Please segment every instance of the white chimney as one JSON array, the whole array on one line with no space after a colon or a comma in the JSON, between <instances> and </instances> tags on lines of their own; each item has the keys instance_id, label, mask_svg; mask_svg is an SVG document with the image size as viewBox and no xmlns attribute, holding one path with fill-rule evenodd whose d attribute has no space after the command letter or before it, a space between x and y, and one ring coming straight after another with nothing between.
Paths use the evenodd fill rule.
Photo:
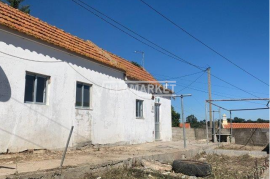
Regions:
<instances>
[{"instance_id":1,"label":"white chimney","mask_svg":"<svg viewBox=\"0 0 270 179\"><path fill-rule=\"evenodd\" d=\"M223 114L223 118L222 122L223 126L225 124L227 124L227 118L226 114Z\"/></svg>"}]
</instances>

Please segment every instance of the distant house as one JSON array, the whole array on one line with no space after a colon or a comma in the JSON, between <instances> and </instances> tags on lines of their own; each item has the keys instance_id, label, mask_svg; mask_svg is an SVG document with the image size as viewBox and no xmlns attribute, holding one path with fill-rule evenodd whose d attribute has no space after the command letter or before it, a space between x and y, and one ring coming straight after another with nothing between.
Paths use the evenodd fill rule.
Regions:
<instances>
[{"instance_id":1,"label":"distant house","mask_svg":"<svg viewBox=\"0 0 270 179\"><path fill-rule=\"evenodd\" d=\"M270 124L268 123L232 123L232 129L246 129L244 128L253 129L269 129ZM227 120L227 118L225 114L223 116L222 127L226 129L230 129L231 127L230 121L229 123Z\"/></svg>"},{"instance_id":2,"label":"distant house","mask_svg":"<svg viewBox=\"0 0 270 179\"><path fill-rule=\"evenodd\" d=\"M233 129L246 128L253 129L257 128L264 129L269 129L269 123L232 123L232 127ZM224 127L222 128L228 129L232 128L230 127L230 123L227 124L222 126Z\"/></svg>"},{"instance_id":3,"label":"distant house","mask_svg":"<svg viewBox=\"0 0 270 179\"><path fill-rule=\"evenodd\" d=\"M185 123L185 128L191 128L190 123ZM183 128L183 123L179 123L179 127L182 128Z\"/></svg>"},{"instance_id":4,"label":"distant house","mask_svg":"<svg viewBox=\"0 0 270 179\"><path fill-rule=\"evenodd\" d=\"M71 126L75 126L72 136L70 146L93 144L132 144L157 141L170 141L172 137L171 120L171 97L161 96L166 90L151 93L141 89L146 85L157 82L153 76L145 70L118 56L102 49L90 41L83 40L49 24L0 2L0 124L0 152L13 151L19 151L36 148L58 149L65 146ZM130 87L130 83L139 84L140 89Z\"/></svg>"}]
</instances>

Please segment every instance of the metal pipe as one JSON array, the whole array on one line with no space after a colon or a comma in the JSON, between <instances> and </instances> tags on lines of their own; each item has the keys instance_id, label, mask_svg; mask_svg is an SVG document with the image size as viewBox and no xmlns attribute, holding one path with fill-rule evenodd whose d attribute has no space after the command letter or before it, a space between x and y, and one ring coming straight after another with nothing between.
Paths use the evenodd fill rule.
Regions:
<instances>
[{"instance_id":1,"label":"metal pipe","mask_svg":"<svg viewBox=\"0 0 270 179\"><path fill-rule=\"evenodd\" d=\"M185 125L184 111L183 100L183 96L181 96L181 103L182 117L183 130L184 144L184 148L186 148L186 140Z\"/></svg>"},{"instance_id":2,"label":"metal pipe","mask_svg":"<svg viewBox=\"0 0 270 179\"><path fill-rule=\"evenodd\" d=\"M142 63L141 64L144 69L144 52L140 51L135 51L133 52L142 54Z\"/></svg>"},{"instance_id":3,"label":"metal pipe","mask_svg":"<svg viewBox=\"0 0 270 179\"><path fill-rule=\"evenodd\" d=\"M60 169L63 165L63 164L67 150L70 140L73 130L74 126L72 126L70 131L68 139L66 145L65 149L63 153L62 160L61 159Z\"/></svg>"},{"instance_id":4,"label":"metal pipe","mask_svg":"<svg viewBox=\"0 0 270 179\"><path fill-rule=\"evenodd\" d=\"M207 102L205 102L205 116L206 130L206 136L207 146L208 144L208 139L209 141L208 136L208 127L207 114Z\"/></svg>"},{"instance_id":5,"label":"metal pipe","mask_svg":"<svg viewBox=\"0 0 270 179\"><path fill-rule=\"evenodd\" d=\"M219 124L218 122L219 126L219 141L218 145L220 145L221 139L220 133L221 131L221 111L219 107Z\"/></svg>"},{"instance_id":6,"label":"metal pipe","mask_svg":"<svg viewBox=\"0 0 270 179\"><path fill-rule=\"evenodd\" d=\"M268 110L270 108L251 108L249 109L232 109L229 111L239 111L252 110L262 110L267 109Z\"/></svg>"},{"instance_id":7,"label":"metal pipe","mask_svg":"<svg viewBox=\"0 0 270 179\"><path fill-rule=\"evenodd\" d=\"M213 122L212 126L213 136L213 141L215 144L215 121L214 112L216 111L213 111Z\"/></svg>"},{"instance_id":8,"label":"metal pipe","mask_svg":"<svg viewBox=\"0 0 270 179\"><path fill-rule=\"evenodd\" d=\"M231 110L230 112L230 136L231 134L230 138L230 142L232 142L232 121Z\"/></svg>"},{"instance_id":9,"label":"metal pipe","mask_svg":"<svg viewBox=\"0 0 270 179\"><path fill-rule=\"evenodd\" d=\"M211 100L207 100L207 102L222 101L245 101L260 100L270 100L270 98L249 98L245 99L223 99Z\"/></svg>"},{"instance_id":10,"label":"metal pipe","mask_svg":"<svg viewBox=\"0 0 270 179\"><path fill-rule=\"evenodd\" d=\"M210 103L215 106L227 111L229 111L229 110L220 106L215 104L208 101L206 102Z\"/></svg>"}]
</instances>

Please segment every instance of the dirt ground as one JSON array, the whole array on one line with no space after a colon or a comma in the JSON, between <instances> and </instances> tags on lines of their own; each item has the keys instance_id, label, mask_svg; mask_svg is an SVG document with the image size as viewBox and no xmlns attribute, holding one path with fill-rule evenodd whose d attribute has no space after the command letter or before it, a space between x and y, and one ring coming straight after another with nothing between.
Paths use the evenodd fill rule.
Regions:
<instances>
[{"instance_id":1,"label":"dirt ground","mask_svg":"<svg viewBox=\"0 0 270 179\"><path fill-rule=\"evenodd\" d=\"M204 142L192 141L188 141L186 150L183 146L183 141L173 141L165 142L159 141L161 142L156 142L140 144L133 145L117 146L87 146L79 148L73 149L68 150L64 163L64 167L66 166L70 167L74 167L86 164L97 165L115 161L124 160L135 157L155 155L159 154L172 153L187 150L195 150L199 149L203 147L213 147L217 144L210 144L208 145ZM16 173L32 172L37 171L53 169L58 168L61 162L62 154L63 151L37 150L24 151L26 152L16 153L0 154L0 178L6 176Z\"/></svg>"},{"instance_id":2,"label":"dirt ground","mask_svg":"<svg viewBox=\"0 0 270 179\"><path fill-rule=\"evenodd\" d=\"M179 151L183 146L183 142L160 142L156 143L152 143L137 145L121 146L99 147L90 147L78 148L75 150L69 150L66 157L65 166L78 165L84 163L98 164L110 160L110 161L129 158L136 156L140 156ZM212 165L212 175L205 178L208 179L221 179L248 178L248 176L253 176L249 178L254 178L254 175L260 174L262 170L266 168L268 164L267 158L253 158L247 155L245 155L238 157L230 157L226 156L199 154L192 160L198 160L207 162ZM36 150L13 154L0 154L0 176L5 175L12 174L16 171L20 172L29 172L38 170L55 168L59 166L62 155L62 151ZM84 179L89 179L101 177L101 179L117 179L121 178L130 179L138 178L143 179L150 179L157 178L155 179L193 178L185 175L171 172L160 173L152 171L148 169L146 171L142 166L138 166L135 168L123 170L125 169L114 170L98 175L86 175ZM235 145L228 145L221 147L222 149L253 150L261 151L264 147L244 146L233 144ZM206 144L194 143L189 143L188 148L199 148ZM2 168L4 167L12 167L13 169Z\"/></svg>"},{"instance_id":3,"label":"dirt ground","mask_svg":"<svg viewBox=\"0 0 270 179\"><path fill-rule=\"evenodd\" d=\"M154 147L154 149L152 145L154 144L148 143L143 146L141 145L114 146L106 147L107 146L99 147L95 147L89 146L68 150L66 155L68 158L77 157L75 156L93 155L97 156L101 158L106 156L107 155L111 154L118 155L139 155L137 154L143 155L147 153L153 153L160 152L167 148L169 150L177 149L177 146L173 147L174 146L169 146L164 143L164 147L162 143ZM22 152L18 153L0 154L0 165L20 163L30 161L39 161L57 159L61 159L62 157L63 151L40 150L29 150Z\"/></svg>"},{"instance_id":4,"label":"dirt ground","mask_svg":"<svg viewBox=\"0 0 270 179\"><path fill-rule=\"evenodd\" d=\"M248 146L236 144L228 144L230 145L226 145L216 148L218 149L233 150L241 150L256 151L261 151L266 147L264 146Z\"/></svg>"},{"instance_id":5,"label":"dirt ground","mask_svg":"<svg viewBox=\"0 0 270 179\"><path fill-rule=\"evenodd\" d=\"M208 163L212 165L212 175L206 177L203 179L245 179L243 178L250 179L259 179L259 177L263 172L265 170L269 167L268 164L269 162L267 158L254 158L248 155L245 155L237 157L231 157L220 155L222 156L216 155L207 155L203 153L196 156L193 160L203 160ZM86 175L84 179L96 179L99 177L106 179L117 179L121 178L130 179L167 179L188 178L186 179L197 178L190 176L186 176L183 174L179 174L171 172L160 172L152 171L148 169L144 169L143 167L136 167L131 169L115 169L99 175L98 174L90 175Z\"/></svg>"}]
</instances>

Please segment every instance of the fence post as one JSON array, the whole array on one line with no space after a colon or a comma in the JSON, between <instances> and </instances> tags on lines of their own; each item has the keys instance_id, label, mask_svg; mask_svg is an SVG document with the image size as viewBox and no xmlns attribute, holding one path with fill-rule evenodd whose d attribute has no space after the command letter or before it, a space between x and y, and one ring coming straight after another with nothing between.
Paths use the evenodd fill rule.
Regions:
<instances>
[{"instance_id":1,"label":"fence post","mask_svg":"<svg viewBox=\"0 0 270 179\"><path fill-rule=\"evenodd\" d=\"M74 126L72 126L70 131L68 139L66 145L65 149L63 153L62 160L61 161L60 168L62 168L65 157L67 150L70 140L73 130Z\"/></svg>"}]
</instances>

